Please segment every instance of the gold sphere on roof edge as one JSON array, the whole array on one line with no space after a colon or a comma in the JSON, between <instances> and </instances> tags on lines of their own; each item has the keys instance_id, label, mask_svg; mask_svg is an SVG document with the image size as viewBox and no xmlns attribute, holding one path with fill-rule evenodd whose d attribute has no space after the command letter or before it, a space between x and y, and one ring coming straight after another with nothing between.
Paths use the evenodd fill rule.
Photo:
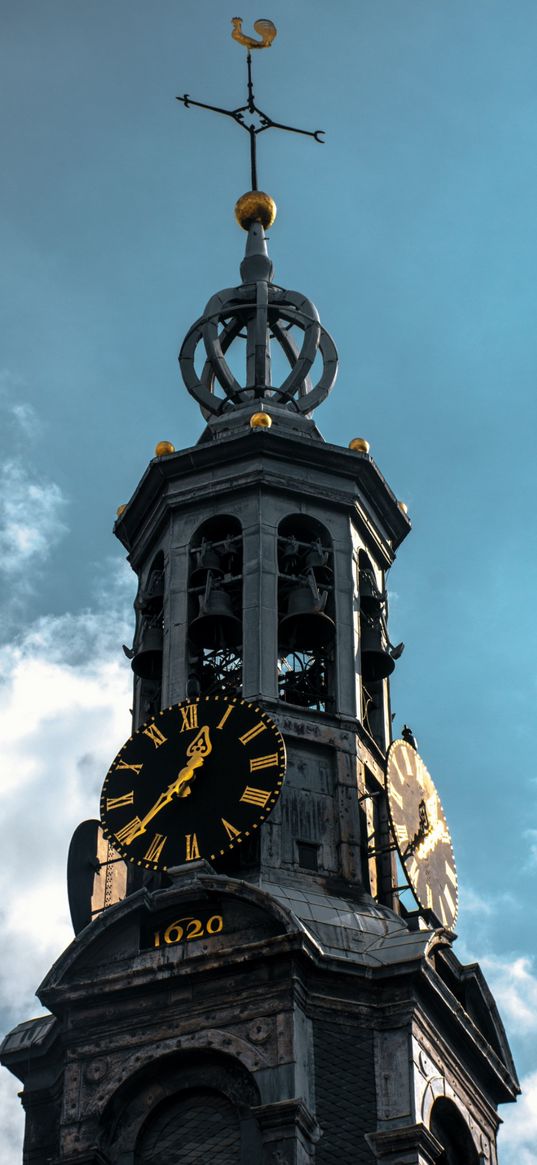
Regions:
<instances>
[{"instance_id":1,"label":"gold sphere on roof edge","mask_svg":"<svg viewBox=\"0 0 537 1165\"><path fill-rule=\"evenodd\" d=\"M155 457L162 457L171 454L175 452L175 447L170 441L162 440L164 441L159 441L155 447Z\"/></svg>"},{"instance_id":2,"label":"gold sphere on roof edge","mask_svg":"<svg viewBox=\"0 0 537 1165\"><path fill-rule=\"evenodd\" d=\"M408 514L408 506L404 501L400 500L398 500L398 505L402 512L406 515Z\"/></svg>"},{"instance_id":3,"label":"gold sphere on roof edge","mask_svg":"<svg viewBox=\"0 0 537 1165\"><path fill-rule=\"evenodd\" d=\"M260 222L264 229L268 229L275 221L277 210L275 201L268 195L261 191L249 191L242 195L235 204L235 216L239 224L244 230L248 230L253 223Z\"/></svg>"},{"instance_id":4,"label":"gold sphere on roof edge","mask_svg":"<svg viewBox=\"0 0 537 1165\"><path fill-rule=\"evenodd\" d=\"M125 503L123 504L122 504L117 507L116 514L117 518L121 517L121 516L127 508L127 504Z\"/></svg>"},{"instance_id":5,"label":"gold sphere on roof edge","mask_svg":"<svg viewBox=\"0 0 537 1165\"><path fill-rule=\"evenodd\" d=\"M361 437L357 437L350 440L348 448L354 451L365 453L369 453L370 446L369 442L365 439Z\"/></svg>"},{"instance_id":6,"label":"gold sphere on roof edge","mask_svg":"<svg viewBox=\"0 0 537 1165\"><path fill-rule=\"evenodd\" d=\"M269 429L272 425L272 419L268 413L264 412L255 412L250 418L250 427L254 429L257 428L262 428Z\"/></svg>"}]
</instances>

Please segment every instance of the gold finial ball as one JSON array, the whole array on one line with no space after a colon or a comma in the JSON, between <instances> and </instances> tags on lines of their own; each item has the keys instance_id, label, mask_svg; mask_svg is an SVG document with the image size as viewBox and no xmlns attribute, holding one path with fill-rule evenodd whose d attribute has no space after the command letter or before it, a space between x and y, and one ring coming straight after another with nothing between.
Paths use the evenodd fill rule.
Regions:
<instances>
[{"instance_id":1,"label":"gold finial ball","mask_svg":"<svg viewBox=\"0 0 537 1165\"><path fill-rule=\"evenodd\" d=\"M162 440L164 441L159 441L155 447L155 456L160 458L161 457L171 454L175 452L175 447L170 441Z\"/></svg>"},{"instance_id":2,"label":"gold finial ball","mask_svg":"<svg viewBox=\"0 0 537 1165\"><path fill-rule=\"evenodd\" d=\"M352 439L349 443L349 449L358 452L365 453L369 453L370 445L366 439L359 437Z\"/></svg>"},{"instance_id":3,"label":"gold finial ball","mask_svg":"<svg viewBox=\"0 0 537 1165\"><path fill-rule=\"evenodd\" d=\"M272 419L268 413L264 412L255 412L250 418L250 427L253 429L262 428L269 429L272 425Z\"/></svg>"},{"instance_id":4,"label":"gold finial ball","mask_svg":"<svg viewBox=\"0 0 537 1165\"><path fill-rule=\"evenodd\" d=\"M117 518L121 517L121 516L125 511L127 507L127 504L122 504L117 507L116 514Z\"/></svg>"},{"instance_id":5,"label":"gold finial ball","mask_svg":"<svg viewBox=\"0 0 537 1165\"><path fill-rule=\"evenodd\" d=\"M404 501L400 500L398 500L398 505L403 514L407 515L408 513L408 506Z\"/></svg>"},{"instance_id":6,"label":"gold finial ball","mask_svg":"<svg viewBox=\"0 0 537 1165\"><path fill-rule=\"evenodd\" d=\"M235 214L237 221L242 228L247 231L253 223L261 223L264 229L270 228L275 221L277 210L275 201L268 195L261 191L249 191L239 198L235 206Z\"/></svg>"}]
</instances>

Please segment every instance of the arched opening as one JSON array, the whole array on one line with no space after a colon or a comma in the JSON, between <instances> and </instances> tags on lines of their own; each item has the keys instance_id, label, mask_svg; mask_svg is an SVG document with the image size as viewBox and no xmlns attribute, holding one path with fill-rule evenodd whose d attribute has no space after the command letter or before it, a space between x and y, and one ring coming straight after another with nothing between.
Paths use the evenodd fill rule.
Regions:
<instances>
[{"instance_id":1,"label":"arched opening","mask_svg":"<svg viewBox=\"0 0 537 1165\"><path fill-rule=\"evenodd\" d=\"M443 1153L438 1159L438 1165L479 1165L479 1157L474 1141L467 1124L454 1102L447 1098L443 1097L436 1100L432 1109L430 1124L430 1130L443 1147Z\"/></svg>"},{"instance_id":2,"label":"arched opening","mask_svg":"<svg viewBox=\"0 0 537 1165\"><path fill-rule=\"evenodd\" d=\"M285 517L280 524L278 532L278 642L279 698L287 703L320 712L331 711L334 707L334 674L335 624L332 543L327 530L316 520L301 514Z\"/></svg>"},{"instance_id":3,"label":"arched opening","mask_svg":"<svg viewBox=\"0 0 537 1165\"><path fill-rule=\"evenodd\" d=\"M229 1099L219 1092L205 1088L199 1088L181 1092L169 1098L152 1113L142 1131L136 1146L134 1165L205 1165L209 1161L214 1165L240 1165L241 1133L239 1112Z\"/></svg>"},{"instance_id":4,"label":"arched opening","mask_svg":"<svg viewBox=\"0 0 537 1165\"><path fill-rule=\"evenodd\" d=\"M102 1119L102 1138L100 1146L105 1160L133 1165L249 1165L262 1159L262 1136L256 1114L260 1101L259 1091L252 1073L235 1057L216 1051L189 1050L168 1055L149 1062L124 1081L110 1098Z\"/></svg>"},{"instance_id":5,"label":"arched opening","mask_svg":"<svg viewBox=\"0 0 537 1165\"><path fill-rule=\"evenodd\" d=\"M144 582L140 584L134 606L137 613L137 625L133 648L123 650L131 660L131 667L138 680L138 704L140 717L142 721L160 711L162 696L164 579L164 553L159 551L152 562Z\"/></svg>"},{"instance_id":6,"label":"arched opening","mask_svg":"<svg viewBox=\"0 0 537 1165\"><path fill-rule=\"evenodd\" d=\"M365 550L360 550L358 561L358 581L360 612L360 664L362 684L362 722L371 737L385 750L387 744L385 696L384 681L392 674L397 660L405 647L402 643L394 647L389 640L387 625L387 594L380 589L372 562Z\"/></svg>"},{"instance_id":7,"label":"arched opening","mask_svg":"<svg viewBox=\"0 0 537 1165\"><path fill-rule=\"evenodd\" d=\"M242 691L242 651L243 629L242 619L243 563L242 528L238 519L228 515L218 515L208 520L199 527L191 541L190 552L188 594L189 598L188 617L188 680L187 695L191 697L213 694L240 695Z\"/></svg>"}]
</instances>

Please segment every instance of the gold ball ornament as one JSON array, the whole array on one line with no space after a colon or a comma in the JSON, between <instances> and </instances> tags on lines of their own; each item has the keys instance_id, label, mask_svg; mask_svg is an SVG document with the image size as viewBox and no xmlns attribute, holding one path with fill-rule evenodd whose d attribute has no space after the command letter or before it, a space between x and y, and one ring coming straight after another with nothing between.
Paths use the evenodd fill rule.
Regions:
<instances>
[{"instance_id":1,"label":"gold ball ornament","mask_svg":"<svg viewBox=\"0 0 537 1165\"><path fill-rule=\"evenodd\" d=\"M127 503L123 503L125 504L122 504L117 507L116 514L117 518L121 517L122 515L125 511L127 507Z\"/></svg>"},{"instance_id":2,"label":"gold ball ornament","mask_svg":"<svg viewBox=\"0 0 537 1165\"><path fill-rule=\"evenodd\" d=\"M260 223L264 229L270 228L275 221L277 210L275 201L268 195L261 191L249 191L242 195L238 200L235 206L235 216L240 226L247 231L253 223Z\"/></svg>"},{"instance_id":3,"label":"gold ball ornament","mask_svg":"<svg viewBox=\"0 0 537 1165\"><path fill-rule=\"evenodd\" d=\"M159 441L155 447L155 456L160 458L161 457L171 454L175 452L175 446L170 441L162 440L164 441Z\"/></svg>"},{"instance_id":4,"label":"gold ball ornament","mask_svg":"<svg viewBox=\"0 0 537 1165\"><path fill-rule=\"evenodd\" d=\"M400 500L398 500L398 506L402 512L403 514L407 515L408 513L408 506L404 501Z\"/></svg>"},{"instance_id":5,"label":"gold ball ornament","mask_svg":"<svg viewBox=\"0 0 537 1165\"><path fill-rule=\"evenodd\" d=\"M348 447L352 450L358 452L365 453L369 453L370 446L369 442L365 439L360 437L356 437L351 440Z\"/></svg>"},{"instance_id":6,"label":"gold ball ornament","mask_svg":"<svg viewBox=\"0 0 537 1165\"><path fill-rule=\"evenodd\" d=\"M253 429L257 429L261 428L268 429L272 426L272 419L268 413L264 412L255 412L250 418L250 427Z\"/></svg>"}]
</instances>

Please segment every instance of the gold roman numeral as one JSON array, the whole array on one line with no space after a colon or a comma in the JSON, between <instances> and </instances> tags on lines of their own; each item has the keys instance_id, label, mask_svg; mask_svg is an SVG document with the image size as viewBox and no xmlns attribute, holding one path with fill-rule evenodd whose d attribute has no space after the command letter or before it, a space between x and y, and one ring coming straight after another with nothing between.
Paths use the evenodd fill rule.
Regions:
<instances>
[{"instance_id":1,"label":"gold roman numeral","mask_svg":"<svg viewBox=\"0 0 537 1165\"><path fill-rule=\"evenodd\" d=\"M229 705L226 710L216 728L218 729L222 729L227 719L233 710L233 705Z\"/></svg>"},{"instance_id":2,"label":"gold roman numeral","mask_svg":"<svg viewBox=\"0 0 537 1165\"><path fill-rule=\"evenodd\" d=\"M147 728L142 731L154 744L156 748L165 743L167 739L153 722Z\"/></svg>"},{"instance_id":3,"label":"gold roman numeral","mask_svg":"<svg viewBox=\"0 0 537 1165\"><path fill-rule=\"evenodd\" d=\"M106 809L109 810L115 809L132 804L134 800L134 792L131 791L126 794L111 798L108 798L106 802Z\"/></svg>"},{"instance_id":4,"label":"gold roman numeral","mask_svg":"<svg viewBox=\"0 0 537 1165\"><path fill-rule=\"evenodd\" d=\"M266 730L266 725L262 720L260 722L238 738L243 745L249 744L257 735Z\"/></svg>"},{"instance_id":5,"label":"gold roman numeral","mask_svg":"<svg viewBox=\"0 0 537 1165\"><path fill-rule=\"evenodd\" d=\"M120 760L116 766L116 770L126 770L134 772L137 776L141 772L143 765L141 764L130 764Z\"/></svg>"},{"instance_id":6,"label":"gold roman numeral","mask_svg":"<svg viewBox=\"0 0 537 1165\"><path fill-rule=\"evenodd\" d=\"M195 833L185 835L185 847L186 855L185 859L187 862L200 858L199 847L197 837Z\"/></svg>"},{"instance_id":7,"label":"gold roman numeral","mask_svg":"<svg viewBox=\"0 0 537 1165\"><path fill-rule=\"evenodd\" d=\"M130 845L135 838L143 831L142 823L138 817L135 818L115 833L115 836L120 843L126 845Z\"/></svg>"},{"instance_id":8,"label":"gold roman numeral","mask_svg":"<svg viewBox=\"0 0 537 1165\"><path fill-rule=\"evenodd\" d=\"M272 792L247 786L246 787L239 801L259 806L264 808L269 800Z\"/></svg>"},{"instance_id":9,"label":"gold roman numeral","mask_svg":"<svg viewBox=\"0 0 537 1165\"><path fill-rule=\"evenodd\" d=\"M220 819L229 839L231 840L235 837L239 836L240 831L227 821L223 818Z\"/></svg>"},{"instance_id":10,"label":"gold roman numeral","mask_svg":"<svg viewBox=\"0 0 537 1165\"><path fill-rule=\"evenodd\" d=\"M157 862L167 841L167 837L156 833L143 859L147 861Z\"/></svg>"},{"instance_id":11,"label":"gold roman numeral","mask_svg":"<svg viewBox=\"0 0 537 1165\"><path fill-rule=\"evenodd\" d=\"M192 704L180 709L181 715L181 727L180 731L191 730L198 727L198 704Z\"/></svg>"},{"instance_id":12,"label":"gold roman numeral","mask_svg":"<svg viewBox=\"0 0 537 1165\"><path fill-rule=\"evenodd\" d=\"M397 841L400 846L406 845L409 841L409 837L407 828L405 824L395 824L394 828L396 836Z\"/></svg>"},{"instance_id":13,"label":"gold roman numeral","mask_svg":"<svg viewBox=\"0 0 537 1165\"><path fill-rule=\"evenodd\" d=\"M250 759L250 772L274 766L278 764L278 753L267 755L267 756Z\"/></svg>"}]
</instances>

